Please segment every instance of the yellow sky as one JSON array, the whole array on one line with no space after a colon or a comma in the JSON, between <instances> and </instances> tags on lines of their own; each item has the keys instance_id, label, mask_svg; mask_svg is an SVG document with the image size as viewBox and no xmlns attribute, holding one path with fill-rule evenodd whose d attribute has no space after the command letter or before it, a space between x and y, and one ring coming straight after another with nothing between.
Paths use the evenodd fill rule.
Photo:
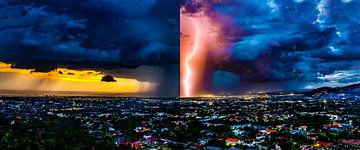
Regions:
<instances>
[{"instance_id":1,"label":"yellow sky","mask_svg":"<svg viewBox=\"0 0 360 150\"><path fill-rule=\"evenodd\" d=\"M59 91L82 92L98 92L121 93L135 93L150 92L155 88L156 84L149 82L142 82L135 79L123 78L119 78L113 77L118 82L100 82L104 74L98 71L92 70L74 70L63 68L59 68L50 72L46 73L32 72L32 69L19 69L11 68L9 64L4 63L0 62L0 90L18 90L41 91Z\"/></svg>"}]
</instances>

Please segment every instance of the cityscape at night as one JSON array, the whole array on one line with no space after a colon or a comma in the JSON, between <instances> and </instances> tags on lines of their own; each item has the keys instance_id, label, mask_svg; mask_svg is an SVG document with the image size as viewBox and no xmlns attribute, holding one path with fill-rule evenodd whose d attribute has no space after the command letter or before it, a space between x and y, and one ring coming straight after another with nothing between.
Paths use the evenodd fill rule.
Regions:
<instances>
[{"instance_id":1,"label":"cityscape at night","mask_svg":"<svg viewBox=\"0 0 360 150\"><path fill-rule=\"evenodd\" d=\"M328 90L320 89L304 93L263 93L234 96L200 97L193 98L159 97L155 98L93 97L0 97L0 103L1 107L0 112L1 121L0 126L1 137L0 148L5 149L135 149L208 149L212 150L229 149L318 149L358 149L360 145L360 85L354 85L350 87Z\"/></svg>"},{"instance_id":2,"label":"cityscape at night","mask_svg":"<svg viewBox=\"0 0 360 150\"><path fill-rule=\"evenodd\" d=\"M360 0L25 0L0 0L0 150L132 150L136 149L153 150L348 150L360 150Z\"/></svg>"}]
</instances>

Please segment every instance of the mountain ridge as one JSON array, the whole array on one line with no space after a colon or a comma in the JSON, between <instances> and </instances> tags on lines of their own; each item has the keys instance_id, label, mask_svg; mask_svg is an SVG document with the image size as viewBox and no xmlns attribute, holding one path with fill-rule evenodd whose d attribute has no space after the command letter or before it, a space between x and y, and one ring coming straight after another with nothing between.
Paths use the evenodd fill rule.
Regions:
<instances>
[{"instance_id":1,"label":"mountain ridge","mask_svg":"<svg viewBox=\"0 0 360 150\"><path fill-rule=\"evenodd\" d=\"M328 86L318 88L305 92L305 94L312 95L319 94L338 93L345 93L360 92L360 83L354 83L356 84L345 85L347 86L335 87L326 87Z\"/></svg>"}]
</instances>

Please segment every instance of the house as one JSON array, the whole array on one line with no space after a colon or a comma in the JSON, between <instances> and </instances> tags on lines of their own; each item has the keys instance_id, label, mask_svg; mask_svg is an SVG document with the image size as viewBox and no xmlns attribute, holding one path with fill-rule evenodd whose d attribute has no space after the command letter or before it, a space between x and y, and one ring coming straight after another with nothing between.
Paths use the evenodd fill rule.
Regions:
<instances>
[{"instance_id":1,"label":"house","mask_svg":"<svg viewBox=\"0 0 360 150\"><path fill-rule=\"evenodd\" d=\"M202 138L200 140L199 138L199 143L200 145L204 145L208 143L210 140L211 139Z\"/></svg>"},{"instance_id":2,"label":"house","mask_svg":"<svg viewBox=\"0 0 360 150\"><path fill-rule=\"evenodd\" d=\"M140 149L144 148L144 143L140 141L135 141L137 142L132 143L132 148L136 149Z\"/></svg>"},{"instance_id":3,"label":"house","mask_svg":"<svg viewBox=\"0 0 360 150\"><path fill-rule=\"evenodd\" d=\"M247 131L240 130L238 129L234 129L233 132L235 136L238 136L243 134Z\"/></svg>"},{"instance_id":4,"label":"house","mask_svg":"<svg viewBox=\"0 0 360 150\"><path fill-rule=\"evenodd\" d=\"M305 125L301 125L303 126L299 126L298 129L298 130L305 131L307 130L307 126Z\"/></svg>"},{"instance_id":5,"label":"house","mask_svg":"<svg viewBox=\"0 0 360 150\"><path fill-rule=\"evenodd\" d=\"M158 139L153 137L150 137L146 138L146 141L150 142L152 144L158 144Z\"/></svg>"},{"instance_id":6,"label":"house","mask_svg":"<svg viewBox=\"0 0 360 150\"><path fill-rule=\"evenodd\" d=\"M131 145L131 142L122 137L117 137L114 139L114 143L117 145L120 145L127 146Z\"/></svg>"},{"instance_id":7,"label":"house","mask_svg":"<svg viewBox=\"0 0 360 150\"><path fill-rule=\"evenodd\" d=\"M267 133L275 133L276 131L277 130L267 129L264 131Z\"/></svg>"},{"instance_id":8,"label":"house","mask_svg":"<svg viewBox=\"0 0 360 150\"><path fill-rule=\"evenodd\" d=\"M314 147L319 148L324 147L325 148L333 145L335 143L329 142L327 142L319 141L315 143L314 146Z\"/></svg>"},{"instance_id":9,"label":"house","mask_svg":"<svg viewBox=\"0 0 360 150\"><path fill-rule=\"evenodd\" d=\"M340 141L342 142L342 143L350 145L360 145L360 140L358 139L350 139L348 140L344 139Z\"/></svg>"},{"instance_id":10,"label":"house","mask_svg":"<svg viewBox=\"0 0 360 150\"><path fill-rule=\"evenodd\" d=\"M229 146L235 146L235 145L239 144L240 140L241 139L233 138L227 138L226 141L226 145Z\"/></svg>"}]
</instances>

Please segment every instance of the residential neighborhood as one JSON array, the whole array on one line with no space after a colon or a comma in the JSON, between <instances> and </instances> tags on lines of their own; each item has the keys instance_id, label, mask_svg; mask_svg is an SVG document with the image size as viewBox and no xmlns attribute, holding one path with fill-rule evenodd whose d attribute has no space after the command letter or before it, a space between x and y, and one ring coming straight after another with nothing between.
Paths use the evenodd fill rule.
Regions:
<instances>
[{"instance_id":1,"label":"residential neighborhood","mask_svg":"<svg viewBox=\"0 0 360 150\"><path fill-rule=\"evenodd\" d=\"M188 98L120 98L111 97L107 98L87 97L0 97L0 132L1 138L0 149L52 149L56 148L65 149L164 149L209 149L213 150L222 149L348 149L360 149L360 97L355 95L340 95L324 96L320 95L308 96L297 94L253 94L249 95Z\"/></svg>"}]
</instances>

